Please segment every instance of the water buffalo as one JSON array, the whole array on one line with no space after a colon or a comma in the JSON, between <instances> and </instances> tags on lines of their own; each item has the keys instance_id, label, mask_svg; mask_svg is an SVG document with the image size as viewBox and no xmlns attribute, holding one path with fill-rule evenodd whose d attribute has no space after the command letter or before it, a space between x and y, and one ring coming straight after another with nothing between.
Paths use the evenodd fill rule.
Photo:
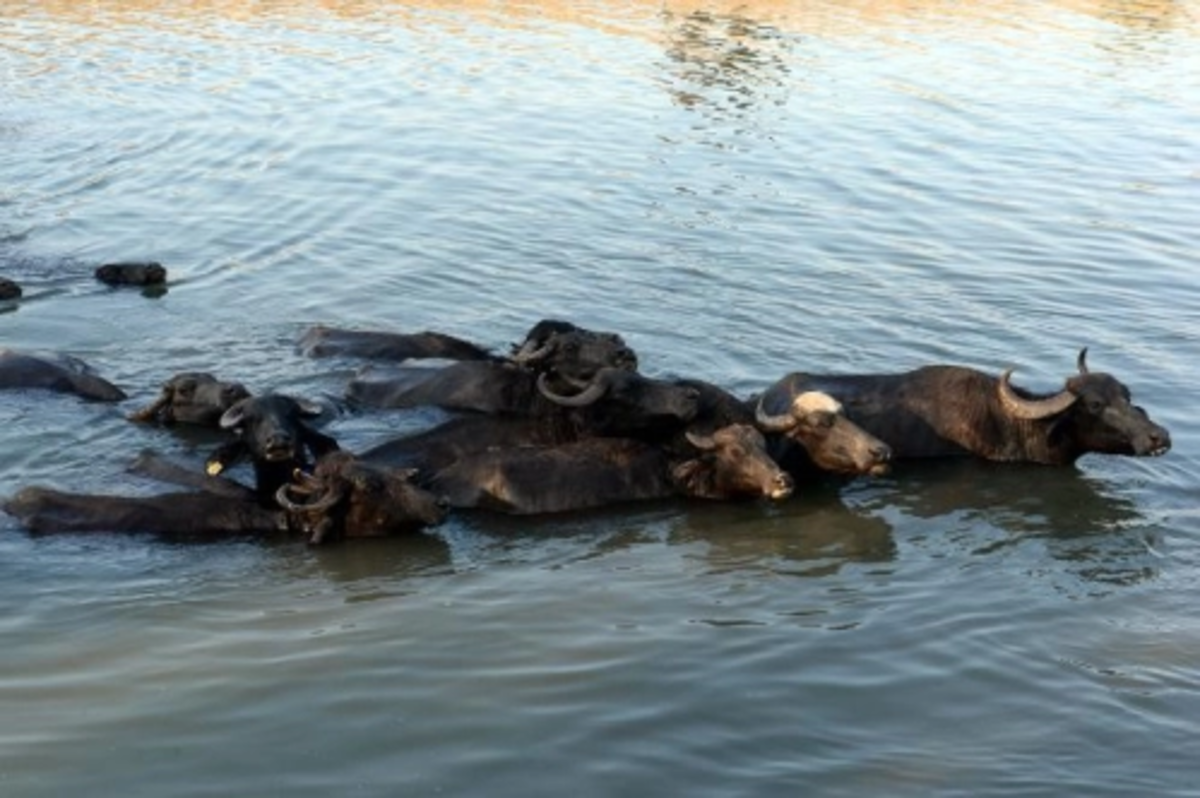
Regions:
<instances>
[{"instance_id":1,"label":"water buffalo","mask_svg":"<svg viewBox=\"0 0 1200 798\"><path fill-rule=\"evenodd\" d=\"M484 360L497 359L489 351L474 344L449 335L428 331L410 334L378 331L345 330L316 325L308 330L297 343L298 352L309 357L349 356L372 359L401 361L412 359Z\"/></svg>"},{"instance_id":2,"label":"water buffalo","mask_svg":"<svg viewBox=\"0 0 1200 798\"><path fill-rule=\"evenodd\" d=\"M730 425L707 436L691 435L692 450L685 454L669 452L668 448L628 438L592 438L558 446L491 449L465 456L433 475L427 483L431 491L446 498L451 507L480 509L512 514L541 514L593 508L617 503L677 496L709 499L784 498L792 493L793 482L767 454L762 434L749 425Z\"/></svg>"},{"instance_id":3,"label":"water buffalo","mask_svg":"<svg viewBox=\"0 0 1200 798\"><path fill-rule=\"evenodd\" d=\"M156 262L124 262L104 264L97 268L94 273L95 278L100 281L112 286L158 286L164 284L167 279L167 270L160 264Z\"/></svg>"},{"instance_id":4,"label":"water buffalo","mask_svg":"<svg viewBox=\"0 0 1200 798\"><path fill-rule=\"evenodd\" d=\"M305 421L319 416L324 410L319 405L278 394L266 394L242 399L223 413L218 422L220 428L232 431L236 438L209 457L206 463L206 473L216 476L236 462L248 457L254 469L257 494L267 497L274 496L280 487L290 481L295 471L306 469L313 460L339 448L336 440L311 428Z\"/></svg>"},{"instance_id":5,"label":"water buffalo","mask_svg":"<svg viewBox=\"0 0 1200 798\"><path fill-rule=\"evenodd\" d=\"M179 423L213 427L217 427L223 414L239 401L250 396L249 392L241 383L221 381L211 374L202 372L187 372L174 375L162 385L159 397L151 404L129 415L130 420L145 422L156 422L168 425Z\"/></svg>"},{"instance_id":6,"label":"water buffalo","mask_svg":"<svg viewBox=\"0 0 1200 798\"><path fill-rule=\"evenodd\" d=\"M657 440L685 426L697 413L699 392L692 386L649 378L636 372L610 368L600 370L574 394L559 394L549 387L547 374L521 380L520 390L504 391L492 397L487 407L499 415L473 416L452 419L430 430L383 443L361 453L363 459L399 467L415 467L424 472L433 472L464 456L484 450L525 446L550 446L598 436L622 436ZM526 397L531 382L536 390ZM480 402L473 409L485 406Z\"/></svg>"},{"instance_id":7,"label":"water buffalo","mask_svg":"<svg viewBox=\"0 0 1200 798\"><path fill-rule=\"evenodd\" d=\"M890 445L897 459L972 455L995 461L1068 465L1089 452L1136 456L1161 455L1171 448L1169 432L1151 421L1143 409L1131 403L1129 389L1111 375L1088 371L1085 347L1077 358L1078 374L1068 378L1061 392L1040 396L1010 385L1011 369L996 377L966 367L938 365L898 374L836 375L790 374L774 384L759 399L758 410L769 418L786 412L797 395L813 390L824 391L839 400L851 420Z\"/></svg>"},{"instance_id":8,"label":"water buffalo","mask_svg":"<svg viewBox=\"0 0 1200 798\"><path fill-rule=\"evenodd\" d=\"M97 401L114 402L124 400L127 396L120 388L96 375L90 367L79 359L65 355L48 355L44 356L25 354L6 349L0 349L0 389L24 389L35 388L75 394L85 399Z\"/></svg>"},{"instance_id":9,"label":"water buffalo","mask_svg":"<svg viewBox=\"0 0 1200 798\"><path fill-rule=\"evenodd\" d=\"M592 381L600 370L609 368L636 371L638 358L619 335L582 330L567 322L543 321L537 324L507 360L465 360L436 368L409 368L379 376L366 369L347 386L347 397L353 402L365 406L389 408L431 406L488 413L510 413L527 414L527 407L537 394L537 378L544 373L553 387L562 393L570 393L572 383Z\"/></svg>"},{"instance_id":10,"label":"water buffalo","mask_svg":"<svg viewBox=\"0 0 1200 798\"><path fill-rule=\"evenodd\" d=\"M633 371L639 366L636 354L618 334L592 331L561 320L542 320L534 325L519 344L514 345L510 360L539 372L576 380L590 380L598 369L612 367Z\"/></svg>"},{"instance_id":11,"label":"water buffalo","mask_svg":"<svg viewBox=\"0 0 1200 798\"><path fill-rule=\"evenodd\" d=\"M21 298L23 294L22 288L14 281L4 278L0 278L0 301L9 300L13 300Z\"/></svg>"},{"instance_id":12,"label":"water buffalo","mask_svg":"<svg viewBox=\"0 0 1200 798\"><path fill-rule=\"evenodd\" d=\"M794 397L787 412L772 416L765 413L759 403L755 420L759 428L769 435L769 450L782 467L795 477L810 476L817 471L848 475L866 474L879 475L887 473L892 455L890 447L848 419L840 403L827 394L815 391L806 391Z\"/></svg>"},{"instance_id":13,"label":"water buffalo","mask_svg":"<svg viewBox=\"0 0 1200 798\"><path fill-rule=\"evenodd\" d=\"M334 452L320 458L312 475L298 474L296 480L279 486L271 502L263 502L251 495L233 495L221 490L205 489L140 497L70 493L41 487L26 487L2 504L2 508L34 533L106 531L155 533L170 536L200 537L286 533L302 535L309 543L320 544L334 539L369 537L407 533L438 523L445 515L444 505L429 493L410 483L410 473L370 466L343 452Z\"/></svg>"}]
</instances>

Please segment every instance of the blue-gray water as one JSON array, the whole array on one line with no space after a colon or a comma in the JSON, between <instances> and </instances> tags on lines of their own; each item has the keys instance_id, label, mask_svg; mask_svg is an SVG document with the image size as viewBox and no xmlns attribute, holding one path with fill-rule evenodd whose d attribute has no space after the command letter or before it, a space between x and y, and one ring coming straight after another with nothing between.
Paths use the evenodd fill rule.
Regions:
<instances>
[{"instance_id":1,"label":"blue-gray water","mask_svg":"<svg viewBox=\"0 0 1200 798\"><path fill-rule=\"evenodd\" d=\"M544 521L456 516L429 537L309 550L300 543L185 545L119 535L31 537L0 517L0 793L7 798L68 795L907 796L1195 795L1200 789L1200 656L1196 377L1200 369L1200 7L1195 2L1092 0L1041 2L456 3L18 2L0 2L0 274L24 284L26 299L0 312L0 346L80 355L132 394L116 408L33 392L0 395L0 495L29 484L132 493L160 489L123 473L143 447L196 463L213 441L125 422L175 371L208 370L259 389L337 396L356 363L300 359L291 344L308 324L451 332L500 348L545 316L623 332L649 373L699 376L750 393L792 370L884 371L944 361L1017 372L1014 382L1043 391L1059 386L1086 345L1092 369L1116 373L1175 441L1165 459L1085 458L1071 470L955 464L899 468L888 478L813 488L779 506L664 503ZM173 278L164 297L102 287L89 274L101 261L161 259ZM327 428L351 449L430 422L430 415L393 412L344 416Z\"/></svg>"}]
</instances>

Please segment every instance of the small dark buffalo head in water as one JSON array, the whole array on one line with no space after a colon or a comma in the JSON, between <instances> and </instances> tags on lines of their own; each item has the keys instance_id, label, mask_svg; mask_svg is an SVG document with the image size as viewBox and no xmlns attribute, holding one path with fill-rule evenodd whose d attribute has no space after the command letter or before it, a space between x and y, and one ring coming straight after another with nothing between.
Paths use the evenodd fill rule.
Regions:
<instances>
[{"instance_id":1,"label":"small dark buffalo head in water","mask_svg":"<svg viewBox=\"0 0 1200 798\"><path fill-rule=\"evenodd\" d=\"M218 426L234 433L237 439L210 457L206 467L208 474L216 476L237 460L248 456L255 470L257 492L262 498L274 497L280 486L288 482L296 469L305 469L312 460L339 448L335 440L312 429L305 421L321 416L322 409L319 405L280 394L268 394L241 399L221 415Z\"/></svg>"},{"instance_id":2,"label":"small dark buffalo head in water","mask_svg":"<svg viewBox=\"0 0 1200 798\"><path fill-rule=\"evenodd\" d=\"M887 473L892 455L890 447L861 428L847 418L840 403L825 393L808 391L794 396L787 413L772 415L765 412L760 399L756 412L756 421L760 430L782 436L775 447L777 459L793 473L808 471L811 465L822 471L849 475L862 474L881 475Z\"/></svg>"},{"instance_id":3,"label":"small dark buffalo head in water","mask_svg":"<svg viewBox=\"0 0 1200 798\"><path fill-rule=\"evenodd\" d=\"M123 262L104 264L96 269L94 275L100 281L112 286L158 286L164 284L167 279L167 270L160 264L156 262Z\"/></svg>"},{"instance_id":4,"label":"small dark buffalo head in water","mask_svg":"<svg viewBox=\"0 0 1200 798\"><path fill-rule=\"evenodd\" d=\"M213 374L198 372L188 372L175 375L163 384L159 398L152 404L131 414L130 419L136 421L170 424L179 423L216 427L224 413L241 400L250 397L249 391L240 383L220 381Z\"/></svg>"},{"instance_id":5,"label":"small dark buffalo head in water","mask_svg":"<svg viewBox=\"0 0 1200 798\"><path fill-rule=\"evenodd\" d=\"M379 537L415 531L440 522L445 516L445 503L412 482L415 471L408 469L391 469L366 463L345 452L333 452L322 457L311 475L298 470L294 475L294 481L280 486L275 499L288 515L290 529L304 533L311 544L319 544L335 538Z\"/></svg>"},{"instance_id":6,"label":"small dark buffalo head in water","mask_svg":"<svg viewBox=\"0 0 1200 798\"><path fill-rule=\"evenodd\" d=\"M7 300L13 300L21 298L23 292L20 286L13 281L5 278L0 278L0 301Z\"/></svg>"}]
</instances>

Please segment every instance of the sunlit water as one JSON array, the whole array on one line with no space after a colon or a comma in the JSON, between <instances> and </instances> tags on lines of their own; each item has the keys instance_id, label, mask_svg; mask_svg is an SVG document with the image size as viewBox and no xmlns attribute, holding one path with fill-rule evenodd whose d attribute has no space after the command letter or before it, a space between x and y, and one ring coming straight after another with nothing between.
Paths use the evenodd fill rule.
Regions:
<instances>
[{"instance_id":1,"label":"sunlit water","mask_svg":"<svg viewBox=\"0 0 1200 798\"><path fill-rule=\"evenodd\" d=\"M208 370L261 390L337 396L358 363L301 359L291 345L307 324L450 332L501 349L543 316L623 332L650 373L703 377L749 394L791 370L884 371L943 361L1017 371L1015 382L1043 391L1059 386L1086 345L1092 369L1116 373L1175 441L1165 459L1086 458L1071 470L955 463L898 469L888 478L810 487L780 506L663 503L539 521L456 516L430 536L311 550L299 543L184 545L122 535L32 537L0 518L0 795L624 795L1194 795L1200 787L1200 657L1196 378L1200 365L1200 5L1164 1L749 3L68 3L0 2L0 274L25 286L24 301L0 306L0 346L80 355L132 394L116 408L31 392L0 395L0 495L29 484L130 493L161 489L123 472L141 448L197 464L214 439L134 426L123 419L175 371ZM173 278L165 296L105 288L90 277L97 263L132 258L161 260ZM352 449L431 422L429 413L347 414L327 429Z\"/></svg>"}]
</instances>

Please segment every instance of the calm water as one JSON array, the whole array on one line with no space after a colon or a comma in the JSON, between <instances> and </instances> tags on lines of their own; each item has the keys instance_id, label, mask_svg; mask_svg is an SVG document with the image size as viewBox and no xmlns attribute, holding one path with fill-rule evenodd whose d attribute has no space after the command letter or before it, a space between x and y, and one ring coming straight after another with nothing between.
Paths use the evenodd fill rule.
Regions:
<instances>
[{"instance_id":1,"label":"calm water","mask_svg":"<svg viewBox=\"0 0 1200 798\"><path fill-rule=\"evenodd\" d=\"M0 346L73 352L131 392L117 408L33 393L0 396L0 495L27 484L132 493L159 490L122 470L143 447L198 463L212 439L137 427L122 420L175 371L210 370L258 389L337 395L357 363L300 359L291 344L309 323L456 333L500 348L547 315L624 333L650 373L700 376L749 393L792 370L898 370L936 361L1018 370L1015 382L1044 391L1060 385L1084 345L1093 369L1115 372L1175 439L1165 459L1086 458L1070 470L958 464L899 469L889 478L807 488L774 507L659 504L535 522L459 516L428 537L310 550L299 544L180 545L115 535L32 538L0 518L0 795L377 795L598 796L1195 795L1200 789L1200 655L1196 379L1200 366L1200 4L1159 0L666 3L102 2L0 2L0 273L25 285L26 300L0 309ZM163 297L106 289L89 277L98 262L132 258L161 259L174 279ZM430 413L344 416L329 428L350 449L429 423Z\"/></svg>"}]
</instances>

